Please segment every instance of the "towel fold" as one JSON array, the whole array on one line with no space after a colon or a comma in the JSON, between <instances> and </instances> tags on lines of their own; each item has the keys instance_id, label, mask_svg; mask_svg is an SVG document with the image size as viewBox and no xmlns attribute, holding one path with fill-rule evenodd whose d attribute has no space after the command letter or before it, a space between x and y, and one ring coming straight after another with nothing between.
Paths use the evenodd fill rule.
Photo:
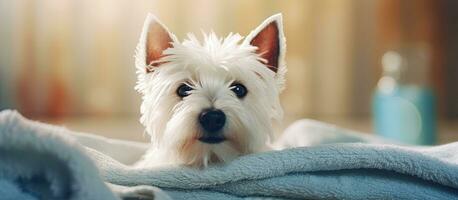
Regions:
<instances>
[{"instance_id":1,"label":"towel fold","mask_svg":"<svg viewBox=\"0 0 458 200\"><path fill-rule=\"evenodd\" d=\"M55 200L69 199L73 200L88 199L112 200L119 199L104 183L95 164L87 155L83 147L71 136L71 132L63 128L27 120L14 111L2 111L0 114L0 199L8 199L15 200L19 199L32 200L38 199Z\"/></svg>"},{"instance_id":2,"label":"towel fold","mask_svg":"<svg viewBox=\"0 0 458 200\"><path fill-rule=\"evenodd\" d=\"M390 144L386 141L312 121L299 121L286 131L285 137L290 138L302 139L295 144L288 142L294 140L283 138L276 146L285 146L310 145L305 147L299 147L248 155L221 166L213 166L203 170L179 167L136 169L128 165L138 158L147 147L146 144L107 139L102 137L72 132L65 129L29 121L12 111L0 112L0 195L7 196L12 194L23 195L23 199L36 197L40 195L68 196L72 199L116 199L119 191L111 192L103 181L137 194L150 191L159 197L164 190L172 199L240 199L248 197L275 199L458 199L458 142L434 147L410 147ZM36 189L34 178L31 174L45 180ZM304 135L314 134L315 138L308 141ZM340 141L354 143L321 144Z\"/></svg>"}]
</instances>

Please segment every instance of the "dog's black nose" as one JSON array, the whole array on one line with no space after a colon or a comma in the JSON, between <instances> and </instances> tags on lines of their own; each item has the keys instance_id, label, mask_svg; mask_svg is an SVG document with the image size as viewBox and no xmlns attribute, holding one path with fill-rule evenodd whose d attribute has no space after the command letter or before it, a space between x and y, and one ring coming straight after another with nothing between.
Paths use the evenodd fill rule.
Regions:
<instances>
[{"instance_id":1,"label":"dog's black nose","mask_svg":"<svg viewBox=\"0 0 458 200\"><path fill-rule=\"evenodd\" d=\"M218 109L208 109L210 110L205 110L201 113L199 117L199 121L204 130L211 133L217 132L223 128L225 124L226 118L225 113Z\"/></svg>"}]
</instances>

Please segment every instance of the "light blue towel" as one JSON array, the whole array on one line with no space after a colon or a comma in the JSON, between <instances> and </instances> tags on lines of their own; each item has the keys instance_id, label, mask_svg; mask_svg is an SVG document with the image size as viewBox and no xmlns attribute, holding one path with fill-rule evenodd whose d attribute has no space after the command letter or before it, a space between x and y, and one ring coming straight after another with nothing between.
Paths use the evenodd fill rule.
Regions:
<instances>
[{"instance_id":1,"label":"light blue towel","mask_svg":"<svg viewBox=\"0 0 458 200\"><path fill-rule=\"evenodd\" d=\"M65 130L65 134L72 133L86 148L86 154L93 159L100 172L101 181L129 187L144 185L159 187L174 199L233 199L252 198L285 199L458 199L458 142L435 147L405 147L387 144L372 144L356 143L319 145L281 150L243 156L224 166L216 166L203 170L184 168L134 169L125 164L131 162L127 155L137 158L147 145L113 140L72 132ZM67 137L56 131L52 132L49 125L32 123L10 112L6 118L6 113L0 113L0 136L12 131L20 135L19 128L4 128L5 125L30 126L34 130L51 134L40 133L42 137ZM292 134L286 134L290 137L312 134L310 130L319 133L332 129L333 134L347 134L347 131L319 123L308 122L307 127L313 126L312 130L305 127L303 134L300 130ZM358 138L357 134L351 133L351 142L366 141L377 141L365 137ZM108 156L113 149L126 155ZM3 179L1 165L8 165L0 159L0 184ZM160 191L156 188L150 187L145 190L153 190L154 194ZM72 163L74 168L79 168L78 163ZM0 149L4 149L3 144L0 140ZM9 117L9 124L3 120Z\"/></svg>"},{"instance_id":2,"label":"light blue towel","mask_svg":"<svg viewBox=\"0 0 458 200\"><path fill-rule=\"evenodd\" d=\"M298 199L443 199L458 199L458 142L447 145L430 148L411 148L388 145L351 144L326 145L291 149L246 156L239 159L225 166L211 168L206 170L180 169L146 170L128 170L115 164L101 168L107 181L123 185L152 185L165 189L171 197L178 199L203 198L212 199L216 195L229 198L242 197L272 197Z\"/></svg>"},{"instance_id":3,"label":"light blue towel","mask_svg":"<svg viewBox=\"0 0 458 200\"><path fill-rule=\"evenodd\" d=\"M16 112L7 110L0 112L0 200L7 200L77 200L84 199L117 200L119 199L104 183L94 162L85 153L84 147L79 144L77 140L70 136L70 131L60 127L40 123L27 120L21 116Z\"/></svg>"}]
</instances>

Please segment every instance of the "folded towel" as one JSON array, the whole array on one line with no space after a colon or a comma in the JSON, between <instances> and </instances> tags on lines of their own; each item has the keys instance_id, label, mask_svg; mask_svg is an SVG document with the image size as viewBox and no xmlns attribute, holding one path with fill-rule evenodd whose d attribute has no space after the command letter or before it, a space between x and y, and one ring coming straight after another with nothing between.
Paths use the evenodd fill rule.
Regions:
<instances>
[{"instance_id":1,"label":"folded towel","mask_svg":"<svg viewBox=\"0 0 458 200\"><path fill-rule=\"evenodd\" d=\"M2 111L0 114L0 199L19 200L17 199L31 200L40 199L53 200L72 199L70 200L91 199L109 200L118 199L113 193L104 183L99 174L98 170L93 162L86 154L82 146L74 139L70 135L70 131L63 128L44 124L27 120L21 117L17 112L11 111Z\"/></svg>"},{"instance_id":2,"label":"folded towel","mask_svg":"<svg viewBox=\"0 0 458 200\"><path fill-rule=\"evenodd\" d=\"M153 187L142 187L142 185L159 187L174 199L239 199L247 197L254 197L276 199L458 199L458 142L435 147L409 147L387 144L382 140L360 137L356 134L350 134L353 139L343 141L358 142L379 142L375 144L354 143L317 145L321 142L308 143L312 146L287 149L243 156L223 166L213 166L204 170L186 168L182 167L137 169L127 166L133 160L138 158L147 146L142 144L113 140L81 134L72 134L83 144L90 142L93 148L86 148L85 153L94 160L100 172L101 179L92 165L85 159L82 166L73 154L67 153L62 157L63 152L83 152L79 146L69 139L70 131L28 121L11 112L7 113L3 112L0 116L0 152L10 149L17 149L21 152L35 153L52 152L46 158L49 163L63 163L64 169L62 173L80 180L72 180L73 187L80 188L87 195L101 194L95 198L81 198L85 199L109 199L109 190L101 184L102 180L120 186L130 192L144 193L151 190L154 195L163 191ZM0 154L0 192L4 197L10 191L26 196L36 195L36 190L27 189L32 179L22 178L21 173L4 166L12 166L9 160L4 159L4 154ZM337 132L345 134L346 130L330 128L328 125L306 121L315 128L303 129L289 133L293 137L304 134L301 130L322 132L329 136ZM75 193L80 190L70 189L52 189L56 188L64 188L65 182L61 180L54 180L52 174L49 186L52 193L69 195L68 191ZM34 158L24 153L14 157L23 163L33 162ZM17 169L26 168L35 172L39 168L19 164ZM113 149L123 153L115 158L109 156ZM61 142L49 143L42 142L43 138ZM30 148L35 145L30 141L38 141L37 148ZM29 138L21 142L20 137ZM82 154L78 154L78 158L85 158ZM132 148L132 157L128 156ZM6 176L11 173L18 176ZM137 190L128 190L131 186ZM71 166L67 161L73 160ZM3 142L5 138L11 142ZM320 142L332 141L327 139ZM6 181L3 188L1 184Z\"/></svg>"},{"instance_id":3,"label":"folded towel","mask_svg":"<svg viewBox=\"0 0 458 200\"><path fill-rule=\"evenodd\" d=\"M107 161L113 158L123 159L127 163L137 156L140 157L146 148L147 144L124 141L109 140L93 135L69 131L65 128L27 120L15 111L5 110L0 113L0 200L94 200L147 199L165 200L170 199L161 189L151 186L132 186L128 187L104 182L93 160L97 155L102 155ZM102 154L90 148L96 148L109 153ZM128 148L129 155L121 153ZM81 143L87 145L82 147Z\"/></svg>"},{"instance_id":4,"label":"folded towel","mask_svg":"<svg viewBox=\"0 0 458 200\"><path fill-rule=\"evenodd\" d=\"M100 152L96 159L105 180L116 184L129 186L140 185L152 185L164 189L173 199L234 199L248 197L288 199L458 199L458 143L432 147L411 147L388 144L390 141L311 120L300 120L289 127L275 145L279 148L304 145L309 147L293 148L244 156L223 166L216 166L203 170L181 168L132 169L115 160L109 160ZM101 141L106 146L114 142L106 139ZM351 142L351 143L329 144L336 142ZM128 152L128 148L117 151Z\"/></svg>"},{"instance_id":5,"label":"folded towel","mask_svg":"<svg viewBox=\"0 0 458 200\"><path fill-rule=\"evenodd\" d=\"M122 185L153 185L166 190L173 199L232 199L236 197L271 197L291 199L458 199L458 142L452 144L430 148L411 148L386 145L352 144L326 145L291 149L245 156L224 166L214 167L204 170L197 170L185 168L167 169L128 169L119 163L101 166L105 179L110 182ZM107 162L101 159L101 163Z\"/></svg>"}]
</instances>

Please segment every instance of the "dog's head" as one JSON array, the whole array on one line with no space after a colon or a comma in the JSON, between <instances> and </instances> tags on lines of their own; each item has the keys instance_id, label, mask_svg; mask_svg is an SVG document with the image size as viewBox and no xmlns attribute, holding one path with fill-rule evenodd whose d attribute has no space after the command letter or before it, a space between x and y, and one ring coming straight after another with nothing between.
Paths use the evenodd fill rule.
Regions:
<instances>
[{"instance_id":1,"label":"dog's head","mask_svg":"<svg viewBox=\"0 0 458 200\"><path fill-rule=\"evenodd\" d=\"M284 86L284 76L286 69L284 60L285 50L285 39L283 34L281 14L277 14L267 19L244 39L239 34L230 34L225 38L219 38L213 33L203 35L203 42L199 42L194 35L189 34L187 39L181 42L156 18L150 14L146 19L136 54L136 62L138 81L136 88L143 96L141 123L146 127L146 131L151 137L153 148L165 156L173 163L198 166L205 166L210 163L230 161L237 156L262 150L272 135L272 120L281 118L283 112L279 102L279 94Z\"/></svg>"}]
</instances>

